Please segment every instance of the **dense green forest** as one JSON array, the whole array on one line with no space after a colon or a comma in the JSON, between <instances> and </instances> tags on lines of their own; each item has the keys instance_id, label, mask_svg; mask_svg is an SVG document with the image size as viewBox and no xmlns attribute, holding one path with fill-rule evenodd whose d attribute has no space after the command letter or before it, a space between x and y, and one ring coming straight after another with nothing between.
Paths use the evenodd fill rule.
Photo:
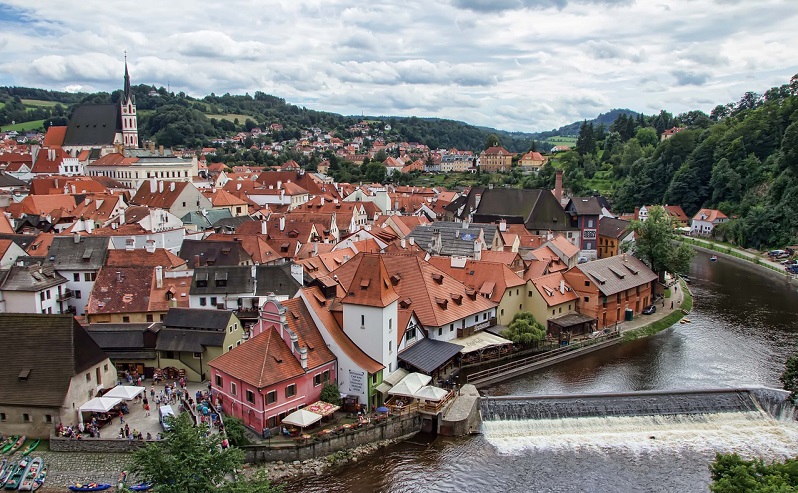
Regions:
<instances>
[{"instance_id":1,"label":"dense green forest","mask_svg":"<svg viewBox=\"0 0 798 493\"><path fill-rule=\"evenodd\" d=\"M690 217L703 207L719 209L732 219L714 230L717 238L746 247L760 248L798 243L798 74L787 84L769 89L763 95L748 91L739 101L715 107L709 116L697 110L674 117L664 111L653 117L621 115L605 132L586 123L581 126L576 150L562 158L567 184L575 194L591 193L585 182L600 171L612 174L614 185L611 195L615 211L631 212L636 206L650 204L679 204ZM663 131L674 126L685 128L668 139L660 140Z\"/></svg>"}]
</instances>

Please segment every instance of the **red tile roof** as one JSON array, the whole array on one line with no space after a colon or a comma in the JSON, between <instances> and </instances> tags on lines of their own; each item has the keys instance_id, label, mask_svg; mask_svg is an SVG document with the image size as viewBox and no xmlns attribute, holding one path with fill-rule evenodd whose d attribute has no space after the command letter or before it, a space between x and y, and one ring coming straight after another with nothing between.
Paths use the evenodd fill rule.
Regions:
<instances>
[{"instance_id":1,"label":"red tile roof","mask_svg":"<svg viewBox=\"0 0 798 493\"><path fill-rule=\"evenodd\" d=\"M429 263L450 275L462 283L482 293L484 288L486 293L492 301L499 303L508 288L518 287L525 284L524 280L514 273L507 265L497 262L466 260L464 267L452 267L451 257L430 257Z\"/></svg>"},{"instance_id":2,"label":"red tile roof","mask_svg":"<svg viewBox=\"0 0 798 493\"><path fill-rule=\"evenodd\" d=\"M43 147L53 147L62 146L66 133L68 126L50 126L47 130L44 138L42 143Z\"/></svg>"},{"instance_id":3,"label":"red tile roof","mask_svg":"<svg viewBox=\"0 0 798 493\"><path fill-rule=\"evenodd\" d=\"M540 294L546 302L548 306L555 306L567 302L576 301L579 297L567 282L561 272L554 273L532 279L532 282Z\"/></svg>"},{"instance_id":4,"label":"red tile roof","mask_svg":"<svg viewBox=\"0 0 798 493\"><path fill-rule=\"evenodd\" d=\"M209 366L227 374L259 389L265 388L280 382L304 375L304 370L275 328L269 328L241 345L208 362Z\"/></svg>"},{"instance_id":5,"label":"red tile roof","mask_svg":"<svg viewBox=\"0 0 798 493\"><path fill-rule=\"evenodd\" d=\"M168 251L162 248L158 248L152 253L142 249L129 250L113 249L109 250L106 259L106 266L113 267L125 267L132 266L151 267L160 266L165 267L170 270L176 270L187 265L186 261Z\"/></svg>"}]
</instances>

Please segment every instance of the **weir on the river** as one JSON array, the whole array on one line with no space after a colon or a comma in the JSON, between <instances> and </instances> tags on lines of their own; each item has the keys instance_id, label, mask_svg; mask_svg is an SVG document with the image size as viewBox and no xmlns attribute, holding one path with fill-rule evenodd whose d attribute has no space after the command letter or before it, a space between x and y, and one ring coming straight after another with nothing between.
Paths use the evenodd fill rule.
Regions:
<instances>
[{"instance_id":1,"label":"weir on the river","mask_svg":"<svg viewBox=\"0 0 798 493\"><path fill-rule=\"evenodd\" d=\"M702 389L663 391L650 391L564 395L483 397L480 404L482 421L513 420L532 420L624 416L650 416L731 413L763 412L777 418L782 418L786 412L792 415L794 411L787 398L789 394L781 390L765 388L741 388L737 389Z\"/></svg>"}]
</instances>

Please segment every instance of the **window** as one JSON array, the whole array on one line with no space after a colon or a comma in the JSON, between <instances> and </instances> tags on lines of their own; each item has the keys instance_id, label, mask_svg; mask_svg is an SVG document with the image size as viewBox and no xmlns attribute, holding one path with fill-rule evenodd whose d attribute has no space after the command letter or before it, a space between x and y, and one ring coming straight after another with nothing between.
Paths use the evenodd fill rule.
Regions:
<instances>
[{"instance_id":1,"label":"window","mask_svg":"<svg viewBox=\"0 0 798 493\"><path fill-rule=\"evenodd\" d=\"M416 335L416 329L415 324L407 329L405 337L406 341L409 341L415 339Z\"/></svg>"},{"instance_id":2,"label":"window","mask_svg":"<svg viewBox=\"0 0 798 493\"><path fill-rule=\"evenodd\" d=\"M583 300L586 303L590 302L589 301L589 297L584 297Z\"/></svg>"},{"instance_id":3,"label":"window","mask_svg":"<svg viewBox=\"0 0 798 493\"><path fill-rule=\"evenodd\" d=\"M96 273L84 273L84 281L95 281L96 279Z\"/></svg>"},{"instance_id":4,"label":"window","mask_svg":"<svg viewBox=\"0 0 798 493\"><path fill-rule=\"evenodd\" d=\"M438 332L438 336L442 336L442 327L439 327Z\"/></svg>"},{"instance_id":5,"label":"window","mask_svg":"<svg viewBox=\"0 0 798 493\"><path fill-rule=\"evenodd\" d=\"M153 322L153 315L151 314L147 314L146 317L146 321L149 322Z\"/></svg>"},{"instance_id":6,"label":"window","mask_svg":"<svg viewBox=\"0 0 798 493\"><path fill-rule=\"evenodd\" d=\"M227 285L227 280L225 279L218 279L215 281L216 287L226 287Z\"/></svg>"},{"instance_id":7,"label":"window","mask_svg":"<svg viewBox=\"0 0 798 493\"><path fill-rule=\"evenodd\" d=\"M322 379L325 383L330 381L330 370L325 370L322 374Z\"/></svg>"},{"instance_id":8,"label":"window","mask_svg":"<svg viewBox=\"0 0 798 493\"><path fill-rule=\"evenodd\" d=\"M0 413L0 421L4 422L5 420L6 422L6 414L4 413Z\"/></svg>"},{"instance_id":9,"label":"window","mask_svg":"<svg viewBox=\"0 0 798 493\"><path fill-rule=\"evenodd\" d=\"M53 422L52 415L48 414L44 415L44 422L47 423L51 423Z\"/></svg>"},{"instance_id":10,"label":"window","mask_svg":"<svg viewBox=\"0 0 798 493\"><path fill-rule=\"evenodd\" d=\"M194 352L193 355L194 358L197 359L201 359L202 355L202 353L200 352Z\"/></svg>"},{"instance_id":11,"label":"window","mask_svg":"<svg viewBox=\"0 0 798 493\"><path fill-rule=\"evenodd\" d=\"M81 299L82 297L82 295L81 290L74 290L74 295L76 299Z\"/></svg>"},{"instance_id":12,"label":"window","mask_svg":"<svg viewBox=\"0 0 798 493\"><path fill-rule=\"evenodd\" d=\"M43 291L41 292L40 293L40 301L45 301L45 292Z\"/></svg>"},{"instance_id":13,"label":"window","mask_svg":"<svg viewBox=\"0 0 798 493\"><path fill-rule=\"evenodd\" d=\"M516 295L518 296L520 291L518 288L516 291Z\"/></svg>"},{"instance_id":14,"label":"window","mask_svg":"<svg viewBox=\"0 0 798 493\"><path fill-rule=\"evenodd\" d=\"M240 340L236 342L236 347L237 347L241 345L241 341Z\"/></svg>"},{"instance_id":15,"label":"window","mask_svg":"<svg viewBox=\"0 0 798 493\"><path fill-rule=\"evenodd\" d=\"M232 350L233 349L233 345L229 345L228 348L228 352Z\"/></svg>"},{"instance_id":16,"label":"window","mask_svg":"<svg viewBox=\"0 0 798 493\"><path fill-rule=\"evenodd\" d=\"M363 315L361 315L361 327L363 328L365 325L365 316Z\"/></svg>"},{"instance_id":17,"label":"window","mask_svg":"<svg viewBox=\"0 0 798 493\"><path fill-rule=\"evenodd\" d=\"M558 310L559 313L562 313L562 307L559 307Z\"/></svg>"},{"instance_id":18,"label":"window","mask_svg":"<svg viewBox=\"0 0 798 493\"><path fill-rule=\"evenodd\" d=\"M103 367L103 371L106 372L108 371L108 364L104 364Z\"/></svg>"},{"instance_id":19,"label":"window","mask_svg":"<svg viewBox=\"0 0 798 493\"><path fill-rule=\"evenodd\" d=\"M389 326L388 328L390 333L392 330L392 318L389 318Z\"/></svg>"},{"instance_id":20,"label":"window","mask_svg":"<svg viewBox=\"0 0 798 493\"><path fill-rule=\"evenodd\" d=\"M23 415L23 421L25 422L29 422L31 421L30 416L29 414L25 413Z\"/></svg>"},{"instance_id":21,"label":"window","mask_svg":"<svg viewBox=\"0 0 798 493\"><path fill-rule=\"evenodd\" d=\"M322 377L321 374L318 374L314 375L314 386L318 386L321 385L322 381Z\"/></svg>"},{"instance_id":22,"label":"window","mask_svg":"<svg viewBox=\"0 0 798 493\"><path fill-rule=\"evenodd\" d=\"M487 319L487 315L488 315L487 313L483 313L483 321Z\"/></svg>"},{"instance_id":23,"label":"window","mask_svg":"<svg viewBox=\"0 0 798 493\"><path fill-rule=\"evenodd\" d=\"M247 402L254 404L254 393L250 390L246 390L246 398Z\"/></svg>"},{"instance_id":24,"label":"window","mask_svg":"<svg viewBox=\"0 0 798 493\"><path fill-rule=\"evenodd\" d=\"M80 280L80 274L78 273L73 273L73 281L75 282L79 282Z\"/></svg>"},{"instance_id":25,"label":"window","mask_svg":"<svg viewBox=\"0 0 798 493\"><path fill-rule=\"evenodd\" d=\"M275 416L271 416L273 417L269 417L267 421L267 427L269 428L273 428L277 426L277 417Z\"/></svg>"},{"instance_id":26,"label":"window","mask_svg":"<svg viewBox=\"0 0 798 493\"><path fill-rule=\"evenodd\" d=\"M266 404L271 404L276 402L276 391L272 391L268 392L266 396Z\"/></svg>"},{"instance_id":27,"label":"window","mask_svg":"<svg viewBox=\"0 0 798 493\"><path fill-rule=\"evenodd\" d=\"M123 316L122 319L123 323L129 323L130 321L130 317L128 316Z\"/></svg>"},{"instance_id":28,"label":"window","mask_svg":"<svg viewBox=\"0 0 798 493\"><path fill-rule=\"evenodd\" d=\"M237 393L236 384L233 382L231 382L231 394L235 396Z\"/></svg>"},{"instance_id":29,"label":"window","mask_svg":"<svg viewBox=\"0 0 798 493\"><path fill-rule=\"evenodd\" d=\"M217 387L223 388L223 381L221 375L216 374L218 375L215 376L215 383Z\"/></svg>"},{"instance_id":30,"label":"window","mask_svg":"<svg viewBox=\"0 0 798 493\"><path fill-rule=\"evenodd\" d=\"M233 331L233 327L231 324L228 328L229 333L232 333Z\"/></svg>"},{"instance_id":31,"label":"window","mask_svg":"<svg viewBox=\"0 0 798 493\"><path fill-rule=\"evenodd\" d=\"M174 351L166 351L164 357L167 359L173 359L175 358Z\"/></svg>"},{"instance_id":32,"label":"window","mask_svg":"<svg viewBox=\"0 0 798 493\"><path fill-rule=\"evenodd\" d=\"M99 365L95 370L95 379L98 385L101 385L102 383L102 375Z\"/></svg>"},{"instance_id":33,"label":"window","mask_svg":"<svg viewBox=\"0 0 798 493\"><path fill-rule=\"evenodd\" d=\"M200 306L206 306L207 302L207 301L206 297L201 297L200 296L199 301Z\"/></svg>"},{"instance_id":34,"label":"window","mask_svg":"<svg viewBox=\"0 0 798 493\"><path fill-rule=\"evenodd\" d=\"M504 313L504 309L501 309L500 313L503 317Z\"/></svg>"},{"instance_id":35,"label":"window","mask_svg":"<svg viewBox=\"0 0 798 493\"><path fill-rule=\"evenodd\" d=\"M285 392L286 397L288 398L292 397L296 395L296 384L291 384L286 387Z\"/></svg>"},{"instance_id":36,"label":"window","mask_svg":"<svg viewBox=\"0 0 798 493\"><path fill-rule=\"evenodd\" d=\"M585 287L589 287L590 285L590 281L586 280L585 282L584 280Z\"/></svg>"},{"instance_id":37,"label":"window","mask_svg":"<svg viewBox=\"0 0 798 493\"><path fill-rule=\"evenodd\" d=\"M388 343L389 354L392 354L392 341L389 340Z\"/></svg>"},{"instance_id":38,"label":"window","mask_svg":"<svg viewBox=\"0 0 798 493\"><path fill-rule=\"evenodd\" d=\"M478 323L479 319L479 316L478 315L476 316L475 317L474 323Z\"/></svg>"},{"instance_id":39,"label":"window","mask_svg":"<svg viewBox=\"0 0 798 493\"><path fill-rule=\"evenodd\" d=\"M217 304L217 297L213 296L214 297L210 297L210 304L214 306L218 305Z\"/></svg>"},{"instance_id":40,"label":"window","mask_svg":"<svg viewBox=\"0 0 798 493\"><path fill-rule=\"evenodd\" d=\"M91 374L92 373L88 372L85 374L85 378L86 382L91 382Z\"/></svg>"},{"instance_id":41,"label":"window","mask_svg":"<svg viewBox=\"0 0 798 493\"><path fill-rule=\"evenodd\" d=\"M238 325L236 321L233 326L233 330L236 331L237 331L238 327Z\"/></svg>"}]
</instances>

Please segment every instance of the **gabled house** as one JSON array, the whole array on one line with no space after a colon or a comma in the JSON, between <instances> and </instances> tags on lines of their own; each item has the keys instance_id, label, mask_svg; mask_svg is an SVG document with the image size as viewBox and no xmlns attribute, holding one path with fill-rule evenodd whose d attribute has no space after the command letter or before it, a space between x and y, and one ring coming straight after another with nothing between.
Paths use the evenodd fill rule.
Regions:
<instances>
[{"instance_id":1,"label":"gabled house","mask_svg":"<svg viewBox=\"0 0 798 493\"><path fill-rule=\"evenodd\" d=\"M580 264L570 269L563 275L567 284L572 287L579 297L579 313L596 319L599 327L610 327L639 313L652 302L657 275L641 261L632 255L625 254Z\"/></svg>"},{"instance_id":2,"label":"gabled house","mask_svg":"<svg viewBox=\"0 0 798 493\"><path fill-rule=\"evenodd\" d=\"M571 226L579 231L579 233L575 243L581 252L581 256L589 260L593 260L597 258L597 251L599 220L602 213L602 207L597 197L592 196L590 197L577 197L571 198L565 208L566 212L571 216Z\"/></svg>"},{"instance_id":3,"label":"gabled house","mask_svg":"<svg viewBox=\"0 0 798 493\"><path fill-rule=\"evenodd\" d=\"M65 312L81 315L85 315L85 308L88 297L92 290L98 273L105 262L110 240L106 237L82 236L75 233L71 236L60 236L54 237L47 255L48 262L52 264L53 268L66 279L65 288L62 294L65 306Z\"/></svg>"},{"instance_id":4,"label":"gabled house","mask_svg":"<svg viewBox=\"0 0 798 493\"><path fill-rule=\"evenodd\" d=\"M521 157L519 161L519 165L524 169L532 171L537 172L548 162L548 158L544 156L540 153L535 151L529 151Z\"/></svg>"},{"instance_id":5,"label":"gabled house","mask_svg":"<svg viewBox=\"0 0 798 493\"><path fill-rule=\"evenodd\" d=\"M328 383L336 383L338 370L335 357L326 344L302 299L296 298L280 302L271 296L262 307L262 319L252 328L252 336L245 344L210 362L212 388L224 396L227 413L242 420L244 425L260 433L263 429L276 427L286 415L301 407L319 400L323 386Z\"/></svg>"},{"instance_id":6,"label":"gabled house","mask_svg":"<svg viewBox=\"0 0 798 493\"><path fill-rule=\"evenodd\" d=\"M0 290L2 297L0 312L15 313L50 314L61 314L66 313L66 294L65 285L68 280L55 271L53 266L37 262L30 265L13 265L5 275Z\"/></svg>"},{"instance_id":7,"label":"gabled house","mask_svg":"<svg viewBox=\"0 0 798 493\"><path fill-rule=\"evenodd\" d=\"M599 244L598 258L606 258L618 255L624 251L630 251L630 248L634 241L634 233L629 229L631 222L611 217L601 217L599 224Z\"/></svg>"},{"instance_id":8,"label":"gabled house","mask_svg":"<svg viewBox=\"0 0 798 493\"><path fill-rule=\"evenodd\" d=\"M154 178L142 182L131 202L136 205L164 209L178 218L185 216L188 212L213 209L213 204L192 183L183 181L158 181Z\"/></svg>"},{"instance_id":9,"label":"gabled house","mask_svg":"<svg viewBox=\"0 0 798 493\"><path fill-rule=\"evenodd\" d=\"M185 239L183 242L180 252L180 257L184 260L193 268L204 266L244 266L253 265L252 256L242 247L241 243L230 239L226 241L210 241Z\"/></svg>"},{"instance_id":10,"label":"gabled house","mask_svg":"<svg viewBox=\"0 0 798 493\"><path fill-rule=\"evenodd\" d=\"M711 236L714 229L717 225L728 221L728 217L718 210L710 209L700 209L692 219L691 230L691 235L700 236Z\"/></svg>"},{"instance_id":11,"label":"gabled house","mask_svg":"<svg viewBox=\"0 0 798 493\"><path fill-rule=\"evenodd\" d=\"M28 255L26 254L28 253L10 239L0 239L0 269L8 269L16 262L17 258Z\"/></svg>"},{"instance_id":12,"label":"gabled house","mask_svg":"<svg viewBox=\"0 0 798 493\"><path fill-rule=\"evenodd\" d=\"M14 341L13 349L5 352L0 370L0 414L3 432L10 435L24 435L31 439L36 438L47 439L58 424L76 425L78 417L77 409L95 396L99 389L113 387L117 380L116 370L107 356L89 336L80 324L70 315L12 314L2 313L0 317L0 337L7 341Z\"/></svg>"},{"instance_id":13,"label":"gabled house","mask_svg":"<svg viewBox=\"0 0 798 493\"><path fill-rule=\"evenodd\" d=\"M539 322L547 326L547 332L552 333L552 327L551 320L567 315L576 313L579 298L575 291L566 281L562 272L558 272L530 279L530 303L528 303L528 310L535 318ZM553 335L559 337L559 331L555 330Z\"/></svg>"}]
</instances>

